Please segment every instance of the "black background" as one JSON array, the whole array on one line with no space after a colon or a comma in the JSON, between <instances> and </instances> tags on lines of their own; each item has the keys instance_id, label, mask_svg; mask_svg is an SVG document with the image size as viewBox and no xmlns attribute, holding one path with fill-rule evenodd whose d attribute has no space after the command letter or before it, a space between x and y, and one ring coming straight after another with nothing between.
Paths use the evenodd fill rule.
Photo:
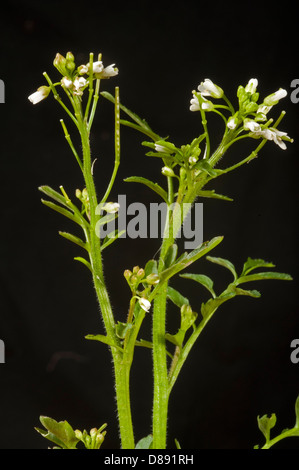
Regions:
<instances>
[{"instance_id":1,"label":"black background","mask_svg":"<svg viewBox=\"0 0 299 470\"><path fill-rule=\"evenodd\" d=\"M1 166L0 336L6 346L6 363L0 365L0 449L43 449L48 445L35 431L42 413L58 420L67 419L75 428L88 429L109 423L105 448L119 448L110 354L103 344L84 340L84 334L103 332L88 271L72 260L81 252L57 234L58 230L72 230L71 224L41 204L38 186L48 184L56 189L62 183L69 194L82 187L81 176L63 135L59 121L64 115L52 98L34 106L26 98L45 82L42 73L46 70L55 81L58 77L52 63L56 53L74 52L78 65L88 61L89 52L102 53L105 66L115 62L120 71L117 77L101 83L111 93L118 84L123 103L147 120L157 133L167 136L178 145L187 143L201 132L199 114L188 111L191 93L203 79L210 78L222 87L234 103L238 85L247 83L250 78L258 78L261 97L284 87L290 94L273 110L276 117L283 108L288 113L279 127L295 139L285 152L269 141L258 159L214 182L216 191L234 198L234 203L211 200L204 201L204 239L223 234L225 239L212 255L231 259L239 271L248 256L275 262L278 271L292 273L294 282L267 281L251 286L263 292L261 299L237 298L222 307L201 336L181 374L170 400L168 446L173 449L175 437L185 449L248 449L264 441L256 425L256 415L274 412L278 415L277 431L292 426L294 421L294 404L299 388L299 365L290 361L290 342L299 336L297 287L298 123L299 104L290 102L291 81L298 77L298 37L296 12L293 3L269 7L265 4L214 2L99 2L70 2L10 1L0 15L0 77L5 83L5 103L0 106L1 134L0 144ZM104 259L106 276L116 318L125 321L129 292L122 274L124 269L143 264L158 250L158 241L124 239L109 248ZM127 194L128 202L138 201L148 203L154 199L149 189L122 182L126 176L141 175L162 182L159 163L146 157L141 137L129 129L122 129L122 147L121 166L113 196ZM150 351L138 349L132 372L132 397L136 439L150 433L152 388ZM94 169L99 193L103 192L113 165L113 112L111 104L102 99L91 137L94 157L99 158ZM202 259L196 270L213 276L218 293L230 280L230 273ZM206 297L203 290L184 281L180 286L196 310ZM224 166L245 157L252 148L241 143L220 163ZM213 142L216 146L221 137L222 123L212 115ZM179 312L170 310L169 331L176 326ZM290 439L277 447L298 449L298 441ZM145 322L142 338L150 339L150 314Z\"/></svg>"}]
</instances>

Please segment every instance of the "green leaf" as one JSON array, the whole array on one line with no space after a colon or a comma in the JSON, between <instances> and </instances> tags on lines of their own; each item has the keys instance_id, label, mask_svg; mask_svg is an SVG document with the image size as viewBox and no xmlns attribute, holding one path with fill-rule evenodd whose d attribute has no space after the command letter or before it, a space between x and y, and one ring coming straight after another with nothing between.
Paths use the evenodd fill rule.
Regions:
<instances>
[{"instance_id":1,"label":"green leaf","mask_svg":"<svg viewBox=\"0 0 299 470\"><path fill-rule=\"evenodd\" d=\"M145 273L145 278L151 274L158 274L158 270L157 261L153 259L147 262L144 269Z\"/></svg>"},{"instance_id":2,"label":"green leaf","mask_svg":"<svg viewBox=\"0 0 299 470\"><path fill-rule=\"evenodd\" d=\"M216 177L223 172L221 171L223 170L217 170L212 167L205 158L201 160L200 160L191 168L195 168L207 173L208 175L212 177Z\"/></svg>"},{"instance_id":3,"label":"green leaf","mask_svg":"<svg viewBox=\"0 0 299 470\"><path fill-rule=\"evenodd\" d=\"M74 243L88 251L88 245L82 240L76 236L73 235L67 232L63 232L59 231L59 234L66 239Z\"/></svg>"},{"instance_id":4,"label":"green leaf","mask_svg":"<svg viewBox=\"0 0 299 470\"><path fill-rule=\"evenodd\" d=\"M215 191L213 190L201 190L196 194L200 197L211 198L219 199L227 201L233 201L233 199L229 197L215 193Z\"/></svg>"},{"instance_id":5,"label":"green leaf","mask_svg":"<svg viewBox=\"0 0 299 470\"><path fill-rule=\"evenodd\" d=\"M246 275L247 274L254 269L268 267L275 267L275 265L273 263L265 261L261 259L253 259L249 257L245 263L244 262L243 269L241 275L242 276Z\"/></svg>"},{"instance_id":6,"label":"green leaf","mask_svg":"<svg viewBox=\"0 0 299 470\"><path fill-rule=\"evenodd\" d=\"M254 298L258 298L262 296L261 295L259 291L255 290L245 290L237 287L233 284L231 284L225 292L232 292L236 294L234 295L244 295L249 296Z\"/></svg>"},{"instance_id":7,"label":"green leaf","mask_svg":"<svg viewBox=\"0 0 299 470\"><path fill-rule=\"evenodd\" d=\"M167 203L168 203L168 196L166 191L159 185L143 177L133 176L125 179L123 180L126 182L134 182L144 184L155 192Z\"/></svg>"},{"instance_id":8,"label":"green leaf","mask_svg":"<svg viewBox=\"0 0 299 470\"><path fill-rule=\"evenodd\" d=\"M243 276L236 280L236 285L238 285L242 283L255 281L258 280L265 280L269 279L280 280L288 280L288 281L292 280L292 277L288 274L284 273L272 272L262 272L260 273L259 273Z\"/></svg>"},{"instance_id":9,"label":"green leaf","mask_svg":"<svg viewBox=\"0 0 299 470\"><path fill-rule=\"evenodd\" d=\"M233 275L235 280L238 278L234 265L228 260L222 258L207 256L207 260L208 260L213 263L220 265L228 269L232 272Z\"/></svg>"},{"instance_id":10,"label":"green leaf","mask_svg":"<svg viewBox=\"0 0 299 470\"><path fill-rule=\"evenodd\" d=\"M270 438L270 433L271 429L275 426L276 422L276 416L274 413L269 417L266 415L257 418L258 422L258 426L260 430L263 434L266 440L266 442L269 442Z\"/></svg>"},{"instance_id":11,"label":"green leaf","mask_svg":"<svg viewBox=\"0 0 299 470\"><path fill-rule=\"evenodd\" d=\"M161 272L160 277L160 281L159 285L154 290L158 290L162 283L169 279L177 273L189 266L210 251L214 248L223 240L223 236L218 236L220 237L215 237L211 240L200 245L200 247L194 250L189 253L184 253L177 261L177 262L168 268Z\"/></svg>"},{"instance_id":12,"label":"green leaf","mask_svg":"<svg viewBox=\"0 0 299 470\"><path fill-rule=\"evenodd\" d=\"M75 257L74 260L78 261L85 265L91 272L92 273L93 271L90 263L85 259L81 257Z\"/></svg>"},{"instance_id":13,"label":"green leaf","mask_svg":"<svg viewBox=\"0 0 299 470\"><path fill-rule=\"evenodd\" d=\"M118 321L118 322L115 327L115 331L117 336L121 339L124 339L128 331L132 329L133 328L133 324L131 323L125 323Z\"/></svg>"},{"instance_id":14,"label":"green leaf","mask_svg":"<svg viewBox=\"0 0 299 470\"><path fill-rule=\"evenodd\" d=\"M180 277L193 280L199 283L209 290L209 291L215 299L216 295L213 289L213 283L212 279L205 275L198 274L184 273L185 274L181 274Z\"/></svg>"},{"instance_id":15,"label":"green leaf","mask_svg":"<svg viewBox=\"0 0 299 470\"><path fill-rule=\"evenodd\" d=\"M189 300L178 292L177 290L169 286L167 288L167 296L174 304L180 308L184 305L189 305Z\"/></svg>"},{"instance_id":16,"label":"green leaf","mask_svg":"<svg viewBox=\"0 0 299 470\"><path fill-rule=\"evenodd\" d=\"M93 335L89 334L85 336L85 339L98 341L110 346L116 348L122 352L123 352L122 348L115 344L113 340L107 336L99 334L95 335Z\"/></svg>"},{"instance_id":17,"label":"green leaf","mask_svg":"<svg viewBox=\"0 0 299 470\"><path fill-rule=\"evenodd\" d=\"M176 243L173 243L168 249L164 259L164 264L165 268L168 268L173 265L176 259L178 250L178 247Z\"/></svg>"},{"instance_id":18,"label":"green leaf","mask_svg":"<svg viewBox=\"0 0 299 470\"><path fill-rule=\"evenodd\" d=\"M182 349L182 345L185 337L186 331L179 329L179 331L174 335L167 333L165 335L165 339L167 340L176 346L177 346Z\"/></svg>"},{"instance_id":19,"label":"green leaf","mask_svg":"<svg viewBox=\"0 0 299 470\"><path fill-rule=\"evenodd\" d=\"M152 434L147 436L139 440L135 447L135 449L150 449L152 444L153 438Z\"/></svg>"},{"instance_id":20,"label":"green leaf","mask_svg":"<svg viewBox=\"0 0 299 470\"><path fill-rule=\"evenodd\" d=\"M67 207L69 207L69 206L64 196L53 189L51 187L44 185L45 186L40 186L38 189L45 194L57 202Z\"/></svg>"},{"instance_id":21,"label":"green leaf","mask_svg":"<svg viewBox=\"0 0 299 470\"><path fill-rule=\"evenodd\" d=\"M206 303L202 303L201 308L201 313L203 317L203 318L207 318L212 315L217 310L219 306L228 300L236 296L234 292L230 292L223 295L214 299L209 299Z\"/></svg>"},{"instance_id":22,"label":"green leaf","mask_svg":"<svg viewBox=\"0 0 299 470\"><path fill-rule=\"evenodd\" d=\"M79 219L69 210L57 205L54 203L50 201L44 200L42 198L41 202L48 207L63 215L73 221L81 225L80 223L80 219Z\"/></svg>"},{"instance_id":23,"label":"green leaf","mask_svg":"<svg viewBox=\"0 0 299 470\"><path fill-rule=\"evenodd\" d=\"M48 432L46 432L37 428L38 432L39 432L46 438L60 446L66 449L75 449L77 444L79 440L76 436L74 431L70 424L66 421L57 422L57 421L51 418L45 416L41 416L40 419L41 422Z\"/></svg>"}]
</instances>

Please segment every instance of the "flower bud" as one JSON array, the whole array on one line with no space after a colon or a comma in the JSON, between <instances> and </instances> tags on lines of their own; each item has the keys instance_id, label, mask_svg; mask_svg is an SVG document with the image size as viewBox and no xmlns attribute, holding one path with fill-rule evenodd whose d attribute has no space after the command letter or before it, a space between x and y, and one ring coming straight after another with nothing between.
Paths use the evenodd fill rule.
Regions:
<instances>
[{"instance_id":1,"label":"flower bud","mask_svg":"<svg viewBox=\"0 0 299 470\"><path fill-rule=\"evenodd\" d=\"M283 98L287 95L287 91L284 89L281 88L274 93L266 97L263 104L267 106L272 106L278 103L279 100Z\"/></svg>"},{"instance_id":2,"label":"flower bud","mask_svg":"<svg viewBox=\"0 0 299 470\"><path fill-rule=\"evenodd\" d=\"M223 90L218 86L213 83L210 79L205 79L198 87L198 91L204 96L210 96L214 98L222 98L223 94Z\"/></svg>"},{"instance_id":3,"label":"flower bud","mask_svg":"<svg viewBox=\"0 0 299 470\"><path fill-rule=\"evenodd\" d=\"M248 83L245 88L245 92L249 93L253 95L256 91L257 86L258 84L258 80L256 79L250 79Z\"/></svg>"},{"instance_id":4,"label":"flower bud","mask_svg":"<svg viewBox=\"0 0 299 470\"><path fill-rule=\"evenodd\" d=\"M139 279L143 279L145 272L143 268L140 268L136 274Z\"/></svg>"},{"instance_id":5,"label":"flower bud","mask_svg":"<svg viewBox=\"0 0 299 470\"><path fill-rule=\"evenodd\" d=\"M69 75L73 75L72 74L75 69L75 60L74 56L71 52L67 52L66 57L66 62L65 67L69 74Z\"/></svg>"},{"instance_id":6,"label":"flower bud","mask_svg":"<svg viewBox=\"0 0 299 470\"><path fill-rule=\"evenodd\" d=\"M161 171L164 176L172 177L176 176L175 175L174 171L170 168L166 166L164 166Z\"/></svg>"},{"instance_id":7,"label":"flower bud","mask_svg":"<svg viewBox=\"0 0 299 470\"><path fill-rule=\"evenodd\" d=\"M66 68L66 58L59 53L57 53L54 60L53 64L57 69L63 76L67 76L68 74L68 72Z\"/></svg>"},{"instance_id":8,"label":"flower bud","mask_svg":"<svg viewBox=\"0 0 299 470\"><path fill-rule=\"evenodd\" d=\"M125 279L128 281L129 281L130 277L131 279L132 273L130 270L126 269L123 274L124 274Z\"/></svg>"}]
</instances>

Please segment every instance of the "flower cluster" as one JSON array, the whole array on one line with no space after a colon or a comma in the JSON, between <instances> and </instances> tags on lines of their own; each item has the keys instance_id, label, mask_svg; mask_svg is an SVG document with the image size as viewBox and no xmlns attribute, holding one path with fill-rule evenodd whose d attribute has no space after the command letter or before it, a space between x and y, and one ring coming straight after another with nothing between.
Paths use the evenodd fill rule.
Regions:
<instances>
[{"instance_id":1,"label":"flower cluster","mask_svg":"<svg viewBox=\"0 0 299 470\"><path fill-rule=\"evenodd\" d=\"M89 78L92 72L93 79L108 79L118 74L118 70L113 63L105 68L102 61L100 60L93 62L91 67L90 63L76 67L74 56L71 52L68 52L65 57L58 53L57 53L53 63L56 68L60 73L63 76L60 82L60 84L64 90L70 91L75 95L81 97L85 88L89 85ZM34 104L36 104L46 98L49 94L51 90L51 87L43 86L27 98ZM86 78L82 75L87 75L87 78Z\"/></svg>"},{"instance_id":2,"label":"flower cluster","mask_svg":"<svg viewBox=\"0 0 299 470\"><path fill-rule=\"evenodd\" d=\"M254 78L249 80L245 87L241 86L238 87L237 95L239 103L239 110L235 113L232 106L226 98L222 89L211 81L207 79L198 86L198 91L193 91L193 97L190 102L190 111L215 111L222 115L226 122L227 128L232 131L237 130L238 132L249 131L248 136L254 138L261 138L274 141L281 149L286 149L286 145L284 141L294 141L284 132L279 131L273 127L269 127L272 120L268 120L267 115L274 105L287 95L287 91L281 88L274 93L267 96L262 103L258 104L259 97L259 93L257 92L258 80ZM205 98L207 96L218 99L223 98L230 106L217 105ZM231 115L227 120L217 108L225 108L231 112Z\"/></svg>"}]
</instances>

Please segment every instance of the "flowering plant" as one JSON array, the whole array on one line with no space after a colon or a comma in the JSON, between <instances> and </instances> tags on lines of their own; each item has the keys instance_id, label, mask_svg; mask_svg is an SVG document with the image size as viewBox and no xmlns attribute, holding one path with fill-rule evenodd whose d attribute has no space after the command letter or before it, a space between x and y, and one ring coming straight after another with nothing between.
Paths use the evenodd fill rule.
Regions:
<instances>
[{"instance_id":1,"label":"flowering plant","mask_svg":"<svg viewBox=\"0 0 299 470\"><path fill-rule=\"evenodd\" d=\"M82 172L83 188L76 191L77 204L61 185L59 192L46 185L39 188L49 198L41 202L71 220L82 229L83 238L64 232L59 234L79 246L87 255L74 258L90 271L105 329L104 333L86 335L87 339L97 341L108 346L112 354L121 445L123 449L145 448L166 449L168 406L169 397L184 364L195 343L210 320L221 305L237 296L261 297L259 291L244 289L243 285L249 282L269 279L280 280L292 280L290 275L273 271L274 264L265 260L247 258L240 274L228 259L207 255L222 242L223 236L218 236L201 244L193 250L180 253L176 241L179 232L192 206L198 198L231 199L204 187L219 177L238 168L256 157L267 141L272 141L285 151L287 142L293 142L287 133L277 130L285 112L275 120L268 118L269 111L287 94L282 88L259 102L258 82L255 78L237 89L238 108L234 107L221 88L206 78L192 94L189 110L200 113L203 132L189 143L180 147L155 133L145 121L120 103L118 86L114 96L104 91L100 94L115 105L115 144L114 167L106 190L99 196L96 190L94 178L94 163L91 158L90 133L99 99L100 81L117 75L118 71L114 64L104 67L100 54L95 62L91 53L88 64L77 66L73 54L69 52L64 56L57 54L53 64L62 76L55 84L45 72L46 84L28 97L34 105L52 94L74 124L81 138L82 155L76 150L64 120L61 124L67 141ZM162 173L165 177L165 187L141 176L130 176L126 181L143 184L160 196L167 206L166 220L158 259L149 259L144 267L135 266L125 270L124 277L131 292L127 318L119 318L113 311L104 275L103 251L123 234L116 229L102 240L100 235L101 227L115 219L120 208L118 203L109 200L116 179L120 162L120 125L129 126L147 137L143 145L150 149L146 155L162 160ZM130 390L130 373L136 346L151 348L153 355L153 376L154 386L152 430L150 434L136 444L131 413ZM87 448L100 448L104 439L104 427L87 432L75 431L66 421L59 422L47 417L40 417L45 430L37 429L41 434L61 448L75 448L80 441ZM206 275L186 271L206 254L208 260L229 270L233 279L222 292L216 292L213 280ZM200 284L209 292L210 298L198 306L200 313L194 311L190 300L171 285L173 278L179 276ZM225 168L218 168L217 164L232 145L244 138L259 140L256 148L247 156L235 164ZM225 124L221 143L212 151L207 115L212 112L220 116ZM166 329L167 300L178 309L180 321L179 331L170 333ZM270 429L275 425L273 416L259 418L259 426L266 438L265 449L287 434L270 441ZM152 315L152 338L148 340L139 339L145 315ZM299 435L298 399L296 405L296 425L287 435ZM58 93L59 86L67 100L67 105ZM121 110L128 118L120 119Z\"/></svg>"}]
</instances>

